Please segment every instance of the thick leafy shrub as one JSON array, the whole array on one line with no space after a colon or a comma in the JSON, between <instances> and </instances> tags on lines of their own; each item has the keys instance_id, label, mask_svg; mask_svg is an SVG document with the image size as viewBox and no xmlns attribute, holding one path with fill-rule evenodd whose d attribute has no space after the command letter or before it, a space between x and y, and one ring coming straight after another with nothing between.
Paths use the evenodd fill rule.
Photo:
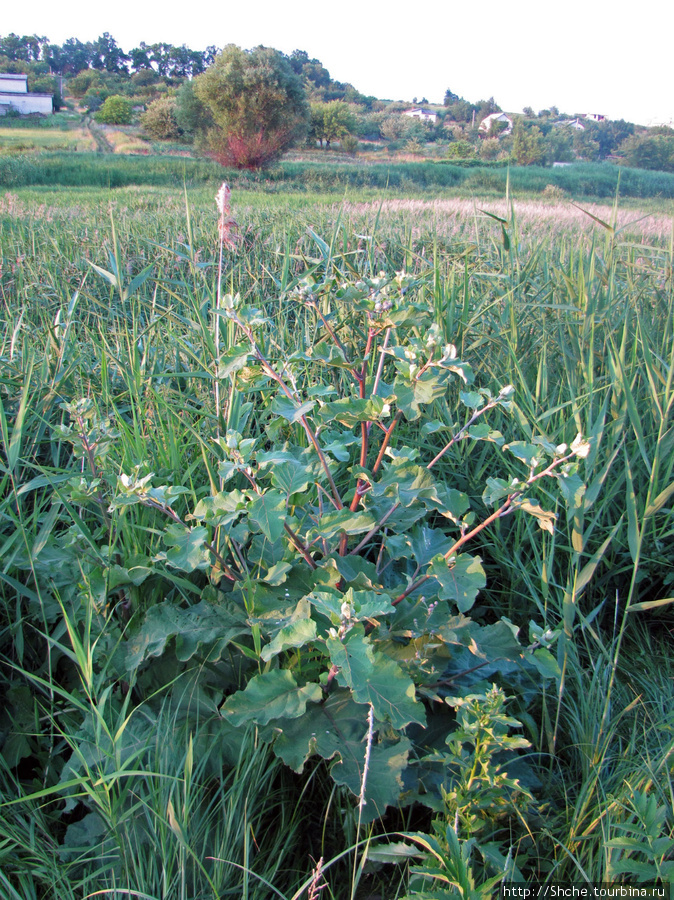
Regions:
<instances>
[{"instance_id":1,"label":"thick leafy shrub","mask_svg":"<svg viewBox=\"0 0 674 900\"><path fill-rule=\"evenodd\" d=\"M442 758L433 755L455 728L452 699L482 678L497 679L525 700L533 685L559 670L547 647L556 637L531 624L528 647L521 644L517 625L486 612L470 615L486 579L481 559L469 546L486 527L517 512L533 516L544 530L552 531L556 515L539 505L538 486L556 481L570 506L583 494L576 463L589 449L579 436L571 446L550 444L544 437L507 443L487 419L508 413L514 389L508 385L496 393L475 385L471 369L441 337L424 279L403 272L359 273L314 235L319 257L282 292L286 315L311 337L307 345L287 357L279 353L265 312L231 295L219 297L214 316L214 384L219 423L209 465L211 489L187 509L182 505L189 488L160 482L146 460L116 477L106 462L115 431L88 400L66 406L72 422L59 428L57 438L70 442L86 473L70 482L70 503L98 506L106 543L135 506L153 511L166 548L152 558L101 555L89 583L134 591L160 571L201 595L188 603L154 602L128 626L124 653L115 657L130 685L161 656L177 678L186 666L198 665L201 695L220 710L223 737L255 727L282 760L299 772L313 755L330 761L332 777L358 797L364 820L382 815L388 805L417 800L439 809L451 778ZM493 462L481 499L467 496L465 472L484 447ZM223 193L220 226L222 247L235 246L235 226ZM219 345L225 332L230 338L226 351Z\"/></svg>"},{"instance_id":2,"label":"thick leafy shrub","mask_svg":"<svg viewBox=\"0 0 674 900\"><path fill-rule=\"evenodd\" d=\"M112 124L121 125L130 124L132 116L132 106L130 101L126 98L119 95L113 95L106 98L101 107L95 115L96 121L105 124Z\"/></svg>"},{"instance_id":3,"label":"thick leafy shrub","mask_svg":"<svg viewBox=\"0 0 674 900\"><path fill-rule=\"evenodd\" d=\"M141 124L145 132L151 137L158 140L173 140L180 137L181 131L176 120L176 101L172 98L160 98L149 105L145 113L141 115Z\"/></svg>"}]
</instances>

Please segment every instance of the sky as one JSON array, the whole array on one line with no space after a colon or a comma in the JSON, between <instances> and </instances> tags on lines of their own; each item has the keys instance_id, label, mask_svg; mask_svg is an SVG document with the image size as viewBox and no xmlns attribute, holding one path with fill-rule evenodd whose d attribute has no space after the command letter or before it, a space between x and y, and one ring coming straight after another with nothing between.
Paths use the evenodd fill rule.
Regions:
<instances>
[{"instance_id":1,"label":"sky","mask_svg":"<svg viewBox=\"0 0 674 900\"><path fill-rule=\"evenodd\" d=\"M29 3L7 3L0 19L0 34L40 34L61 45L70 36L88 42L107 30L126 52L141 43L167 42L196 49L233 43L247 49L262 44L289 54L297 48L322 61L334 79L353 84L360 92L383 99L442 103L446 88L472 102L493 97L506 112L519 112L527 105L536 111L554 106L567 113L596 113L645 125L674 119L674 95L671 70L671 36L674 23L674 5L668 0L643 0L637 7L620 0L509 0L420 0L404 3L400 0L341 0L325 4L314 0L254 0L250 3L227 0L168 0L152 5L141 0L118 0L114 3L94 3L83 0L33 0Z\"/></svg>"}]
</instances>

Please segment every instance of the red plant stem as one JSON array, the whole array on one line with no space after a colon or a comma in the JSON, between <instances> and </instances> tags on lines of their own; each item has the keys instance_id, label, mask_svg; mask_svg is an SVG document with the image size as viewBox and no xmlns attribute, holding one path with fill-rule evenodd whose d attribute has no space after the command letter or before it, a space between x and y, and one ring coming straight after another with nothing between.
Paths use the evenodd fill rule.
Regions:
<instances>
[{"instance_id":1,"label":"red plant stem","mask_svg":"<svg viewBox=\"0 0 674 900\"><path fill-rule=\"evenodd\" d=\"M318 455L329 482L337 509L342 510L344 505L328 466L327 461L319 445L315 434L309 425L305 416L301 416L301 421L309 438L313 445Z\"/></svg>"},{"instance_id":2,"label":"red plant stem","mask_svg":"<svg viewBox=\"0 0 674 900\"><path fill-rule=\"evenodd\" d=\"M371 474L375 475L382 463L383 457L392 435L395 428L402 416L402 412L398 409L389 428L385 430L385 435Z\"/></svg>"},{"instance_id":3,"label":"red plant stem","mask_svg":"<svg viewBox=\"0 0 674 900\"><path fill-rule=\"evenodd\" d=\"M470 531L462 535L444 555L445 560L449 561L456 551L496 520L514 511L514 504L517 499L524 494L527 488L542 478L551 474L555 468L575 457L575 451L567 455L554 460L543 470L535 475L531 475L523 487L509 495L500 507ZM408 588L392 601L393 605L397 605L404 599L416 590L433 576L425 575L408 586Z\"/></svg>"},{"instance_id":4,"label":"red plant stem","mask_svg":"<svg viewBox=\"0 0 674 900\"><path fill-rule=\"evenodd\" d=\"M358 382L360 379L357 370L353 367L349 361L346 349L319 309L317 301L316 303L311 304L320 318L324 326L337 347L342 353L352 375Z\"/></svg>"},{"instance_id":5,"label":"red plant stem","mask_svg":"<svg viewBox=\"0 0 674 900\"><path fill-rule=\"evenodd\" d=\"M236 582L238 580L236 575L226 562L214 545L204 541L204 546L210 551L221 566L223 574L226 578L232 582Z\"/></svg>"},{"instance_id":6,"label":"red plant stem","mask_svg":"<svg viewBox=\"0 0 674 900\"><path fill-rule=\"evenodd\" d=\"M365 400L365 394L367 367L368 358L371 352L375 329L371 327L369 327L362 368L360 374L356 373L359 384L359 397ZM365 468L367 460L369 423L361 422L361 442L360 467ZM351 512L355 512L360 502L362 495L361 490L362 480L358 478L353 498L349 507ZM348 538L345 532L341 535L339 552L343 557L346 553Z\"/></svg>"}]
</instances>

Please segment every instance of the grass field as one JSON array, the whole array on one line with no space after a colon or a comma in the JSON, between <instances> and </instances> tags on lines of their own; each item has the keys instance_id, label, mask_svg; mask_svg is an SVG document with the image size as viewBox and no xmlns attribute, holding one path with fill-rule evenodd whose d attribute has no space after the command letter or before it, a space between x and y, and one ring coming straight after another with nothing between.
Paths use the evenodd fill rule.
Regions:
<instances>
[{"instance_id":1,"label":"grass field","mask_svg":"<svg viewBox=\"0 0 674 900\"><path fill-rule=\"evenodd\" d=\"M49 130L37 128L18 128L4 129L0 127L0 151L9 151L13 152L33 150L58 151L89 151L94 149L94 142L89 132L84 128L53 130Z\"/></svg>"},{"instance_id":2,"label":"grass field","mask_svg":"<svg viewBox=\"0 0 674 900\"><path fill-rule=\"evenodd\" d=\"M204 161L82 156L79 168L61 154L0 161L0 402L0 663L0 894L9 898L80 898L95 893L156 898L317 898L317 860L323 859L326 898L491 897L502 882L670 882L674 865L674 689L671 642L674 583L674 226L668 180L623 171L615 206L615 169L589 167L521 173L506 174L411 163L398 169L282 164L265 179L241 175L231 197L241 241L224 255L220 291L216 166ZM374 612L351 631L409 683L414 705L426 708L428 729L383 716L368 733L368 703L349 682L362 723L356 753L371 749L370 780L340 778L346 750L322 750L315 728L304 764L286 766L282 741L304 722L250 712L249 727L223 721L254 677L291 677L322 696L310 709L332 709L348 682L330 691L331 667L324 647L343 639L349 612L332 620L334 633L321 644L321 614L286 615L283 594L324 570L332 532L319 529L333 502L327 471L347 500L350 481L379 483L374 451L356 452L369 427L327 400L342 395L358 408L349 359L359 359L373 398L389 393L393 421L386 467L408 454L428 465L453 435L433 471L437 483L465 495L469 518L453 521L429 501L420 520L388 518L383 543L320 590L338 590L345 579L374 597L411 587L427 560L418 544L467 534L490 513L488 494L542 470L532 454L589 439L587 457L566 463L558 480L531 482L535 505L494 521L473 538L485 575L473 608L443 598L423 635L403 596L396 612ZM513 402L490 410L490 431L464 432L481 397L451 383L444 393L428 380L436 342L472 365L475 391L513 386ZM277 494L283 467L311 458L310 432L330 456L329 466L298 470L279 537L259 511ZM379 820L358 809L359 792L385 795ZM494 712L492 682L508 694L508 718ZM470 637L447 638L446 619L459 634L461 615L470 619ZM217 520L237 496L243 519ZM390 490L415 492L403 470ZM306 638L293 631L307 618L319 629ZM269 616L291 629L284 645ZM459 718L477 694L476 719ZM387 429L372 419L372 447ZM339 550L357 547L356 524ZM383 757L393 776L376 781Z\"/></svg>"}]
</instances>

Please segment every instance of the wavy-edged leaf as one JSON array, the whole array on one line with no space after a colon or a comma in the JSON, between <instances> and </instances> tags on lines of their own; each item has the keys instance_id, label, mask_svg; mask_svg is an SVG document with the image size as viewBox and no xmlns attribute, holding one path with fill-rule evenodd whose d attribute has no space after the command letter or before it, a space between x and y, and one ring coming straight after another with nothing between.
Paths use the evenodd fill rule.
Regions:
<instances>
[{"instance_id":1,"label":"wavy-edged leaf","mask_svg":"<svg viewBox=\"0 0 674 900\"><path fill-rule=\"evenodd\" d=\"M359 796L363 778L368 728L367 719L368 707L355 702L347 690L337 689L328 696L324 703L310 706L301 718L269 723L268 734L275 733L274 751L284 762L300 773L307 759L315 753L328 760L334 759L331 774L336 783L348 787L354 795ZM384 814L387 805L397 804L403 788L402 774L407 766L411 743L407 738L392 740L375 739L371 752L366 784L366 805L362 812L362 822L368 822Z\"/></svg>"},{"instance_id":2,"label":"wavy-edged leaf","mask_svg":"<svg viewBox=\"0 0 674 900\"><path fill-rule=\"evenodd\" d=\"M279 539L284 532L285 510L285 498L278 490L270 490L256 497L250 504L248 510L248 517L253 527L263 533L272 543Z\"/></svg>"},{"instance_id":3,"label":"wavy-edged leaf","mask_svg":"<svg viewBox=\"0 0 674 900\"><path fill-rule=\"evenodd\" d=\"M266 662L285 650L303 646L316 638L316 622L309 618L293 620L286 626L282 627L271 642L261 650L261 659Z\"/></svg>"},{"instance_id":4,"label":"wavy-edged leaf","mask_svg":"<svg viewBox=\"0 0 674 900\"><path fill-rule=\"evenodd\" d=\"M435 557L432 561L427 573L437 580L440 586L438 593L439 599L454 600L460 612L464 613L471 609L480 590L486 586L486 576L479 557L466 554L459 554L450 566L443 556Z\"/></svg>"},{"instance_id":5,"label":"wavy-edged leaf","mask_svg":"<svg viewBox=\"0 0 674 900\"><path fill-rule=\"evenodd\" d=\"M375 519L370 513L361 511L352 512L348 507L341 510L325 514L320 519L317 527L311 529L311 535L318 535L329 539L343 532L350 535L365 533L371 530L375 524Z\"/></svg>"},{"instance_id":6,"label":"wavy-edged leaf","mask_svg":"<svg viewBox=\"0 0 674 900\"><path fill-rule=\"evenodd\" d=\"M398 664L381 653L375 651L370 641L364 635L361 627L356 627L347 633L343 640L329 637L326 644L332 662L339 670L337 679L340 684L350 687L355 700L360 703L371 703L378 721L389 720L394 728L402 728L411 723L425 724L425 711L423 705L416 700L414 682L403 673Z\"/></svg>"},{"instance_id":7,"label":"wavy-edged leaf","mask_svg":"<svg viewBox=\"0 0 674 900\"><path fill-rule=\"evenodd\" d=\"M274 397L271 407L272 412L292 423L299 421L304 416L310 413L316 404L316 400L308 400L301 404L285 396L279 394Z\"/></svg>"},{"instance_id":8,"label":"wavy-edged leaf","mask_svg":"<svg viewBox=\"0 0 674 900\"><path fill-rule=\"evenodd\" d=\"M177 523L168 526L164 533L164 541L170 548L165 552L157 555L157 560L163 560L169 565L186 572L190 572L200 569L205 569L210 563L210 554L206 542L208 535L207 528L200 526L191 528Z\"/></svg>"},{"instance_id":9,"label":"wavy-edged leaf","mask_svg":"<svg viewBox=\"0 0 674 900\"><path fill-rule=\"evenodd\" d=\"M176 655L180 661L187 661L203 646L210 645L208 655L211 660L218 659L226 646L233 640L249 632L249 627L238 607L229 603L212 604L204 601L185 609L168 602L164 602L151 607L147 612L140 628L126 644L126 665L131 672L150 657L160 656L165 650L169 640L175 638Z\"/></svg>"},{"instance_id":10,"label":"wavy-edged leaf","mask_svg":"<svg viewBox=\"0 0 674 900\"><path fill-rule=\"evenodd\" d=\"M290 671L285 669L278 669L252 677L244 689L227 698L221 709L221 714L225 720L238 727L253 723L263 726L273 719L296 718L304 715L308 703L318 703L322 697L321 686L314 684L298 685Z\"/></svg>"},{"instance_id":11,"label":"wavy-edged leaf","mask_svg":"<svg viewBox=\"0 0 674 900\"><path fill-rule=\"evenodd\" d=\"M354 397L348 397L326 403L322 406L318 414L319 418L326 423L337 421L349 428L361 422L379 421L389 416L390 412L390 407L381 397L375 396L367 399L362 399Z\"/></svg>"}]
</instances>

